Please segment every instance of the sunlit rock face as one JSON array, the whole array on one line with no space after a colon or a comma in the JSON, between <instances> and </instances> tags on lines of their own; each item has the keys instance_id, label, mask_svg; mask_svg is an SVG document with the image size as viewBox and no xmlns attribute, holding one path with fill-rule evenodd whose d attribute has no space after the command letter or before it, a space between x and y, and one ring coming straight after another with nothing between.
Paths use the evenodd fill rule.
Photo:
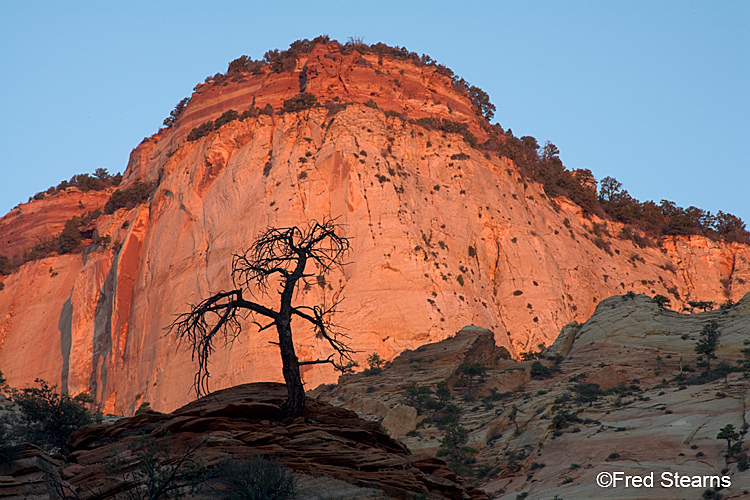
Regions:
<instances>
[{"instance_id":1,"label":"sunlit rock face","mask_svg":"<svg viewBox=\"0 0 750 500\"><path fill-rule=\"evenodd\" d=\"M111 236L111 246L29 262L2 280L6 288L0 292L0 367L12 386L25 386L39 376L73 393L90 391L108 412L130 414L145 400L158 410L171 410L190 400L196 365L187 346L179 347L167 328L177 315L210 294L231 288L231 254L246 250L263 228L305 225L309 220L335 219L352 246L342 270L311 281L295 298L301 304L331 303L343 297L335 321L347 335L361 367L371 352L389 360L404 350L446 338L469 323L492 330L497 343L514 355L554 341L563 324L588 318L602 299L628 291L668 295L677 311L689 300L735 301L750 289L750 251L746 245L718 243L702 237L668 239L660 247L636 248L631 241L616 239L620 226L609 223L609 252L595 245L590 230L597 219L584 219L580 208L563 197L552 203L538 184L523 180L513 162L470 147L459 135L424 129L408 120L432 116L465 123L481 143L487 137L468 99L432 68L372 55L340 54L335 46L321 45L299 59L293 72L245 76L237 82L201 84L175 125L148 138L132 152L121 188L143 179L157 186L147 203L97 218L96 233ZM79 202L81 197L63 193L20 206L0 220L0 254L15 254L32 245L35 238L59 232L68 217L105 205L109 191ZM210 360L212 390L252 381L281 381L280 359L271 328L259 333L248 316L241 338L230 348L219 347ZM277 111L302 89L315 95L320 103L337 100L348 105L234 121L196 141L185 140L191 129L228 111L270 105ZM301 322L294 325L297 353L302 360L328 357L329 352ZM336 380L337 374L327 365L303 366L303 378L308 388ZM277 296L273 288L269 296L257 295L257 299L272 307Z\"/></svg>"}]
</instances>

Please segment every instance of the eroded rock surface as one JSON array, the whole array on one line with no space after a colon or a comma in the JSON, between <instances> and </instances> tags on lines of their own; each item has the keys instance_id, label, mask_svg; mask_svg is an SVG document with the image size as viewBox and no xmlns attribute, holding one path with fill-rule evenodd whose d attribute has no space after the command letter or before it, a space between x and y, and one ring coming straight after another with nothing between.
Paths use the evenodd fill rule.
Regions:
<instances>
[{"instance_id":1,"label":"eroded rock surface","mask_svg":"<svg viewBox=\"0 0 750 500\"><path fill-rule=\"evenodd\" d=\"M174 336L164 330L178 313L211 294L231 287L231 254L245 250L263 228L306 224L311 219L335 218L353 246L343 270L300 291L298 301L310 305L345 298L335 321L348 333L361 367L372 352L389 361L404 350L445 339L469 323L493 330L496 342L515 357L543 343L551 345L563 325L588 318L603 298L627 292L668 295L677 311L689 300L736 301L750 289L750 251L746 245L720 243L701 237L665 239L661 247L637 248L632 241L616 238L621 226L610 223L597 247L592 230L597 218L585 219L579 207L560 197L552 204L539 185L523 180L513 162L470 147L459 135L424 129L408 120L431 117L465 123L481 143L487 136L468 99L432 68L374 55L340 54L334 46L321 45L299 59L294 71L245 75L244 79L200 85L175 125L159 132L134 149L121 188L142 180L158 184L148 203L97 219L96 232L111 236L112 246L30 262L2 280L5 288L0 294L0 365L11 386L25 386L39 376L71 393L90 392L111 413L132 415L143 401L162 411L187 403L196 368L187 349L178 350ZM20 206L0 220L0 254L16 254L39 237L54 235L68 217L103 206L107 196L63 193ZM248 317L241 342L213 354L212 382L215 389L252 381L281 381L280 360L269 329L259 335ZM190 130L230 109L243 111L253 105L261 108L270 103L278 114L232 122L196 141L185 141ZM300 92L300 75L306 72L305 89L324 103L338 98L342 109L336 113L323 107L279 115L283 102ZM329 353L301 323L294 325L296 348L300 359L326 358ZM306 365L303 376L308 388L335 381L338 375L327 365Z\"/></svg>"}]
</instances>

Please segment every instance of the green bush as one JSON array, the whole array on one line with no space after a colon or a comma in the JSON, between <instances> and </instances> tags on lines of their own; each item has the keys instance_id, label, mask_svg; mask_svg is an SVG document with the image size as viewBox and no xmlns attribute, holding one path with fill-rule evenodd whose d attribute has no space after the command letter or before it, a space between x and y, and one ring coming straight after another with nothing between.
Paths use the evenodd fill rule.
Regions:
<instances>
[{"instance_id":1,"label":"green bush","mask_svg":"<svg viewBox=\"0 0 750 500\"><path fill-rule=\"evenodd\" d=\"M0 421L0 465L8 463L20 458L21 454L21 445L14 439L9 429L11 424L5 420Z\"/></svg>"},{"instance_id":2,"label":"green bush","mask_svg":"<svg viewBox=\"0 0 750 500\"><path fill-rule=\"evenodd\" d=\"M168 128L172 127L177 118L181 115L189 101L190 101L190 97L186 97L180 101L170 113L170 116L165 119L163 123L163 127Z\"/></svg>"},{"instance_id":3,"label":"green bush","mask_svg":"<svg viewBox=\"0 0 750 500\"><path fill-rule=\"evenodd\" d=\"M283 113L297 112L318 106L317 97L311 93L303 92L284 101L282 111Z\"/></svg>"},{"instance_id":4,"label":"green bush","mask_svg":"<svg viewBox=\"0 0 750 500\"><path fill-rule=\"evenodd\" d=\"M474 363L463 363L459 366L458 371L460 374L460 380L463 386L467 387L469 396L473 396L473 390L475 386L475 382L482 383L487 371L487 367L480 363L476 362Z\"/></svg>"},{"instance_id":5,"label":"green bush","mask_svg":"<svg viewBox=\"0 0 750 500\"><path fill-rule=\"evenodd\" d=\"M214 129L217 129L226 124L239 119L240 116L238 112L233 109L230 109L222 114L220 117L215 120L214 125Z\"/></svg>"},{"instance_id":6,"label":"green bush","mask_svg":"<svg viewBox=\"0 0 750 500\"><path fill-rule=\"evenodd\" d=\"M428 402L433 399L431 397L433 392L429 387L423 386L419 386L415 382L407 386L402 394L401 401L404 404L416 408L420 415L427 408Z\"/></svg>"},{"instance_id":7,"label":"green bush","mask_svg":"<svg viewBox=\"0 0 750 500\"><path fill-rule=\"evenodd\" d=\"M553 376L552 370L548 367L544 365L539 361L534 361L531 366L530 370L530 374L533 379L538 379L538 380L550 378Z\"/></svg>"},{"instance_id":8,"label":"green bush","mask_svg":"<svg viewBox=\"0 0 750 500\"><path fill-rule=\"evenodd\" d=\"M478 87L473 86L469 86L467 90L472 103L477 109L487 120L491 120L494 116L494 112L496 108L490 101L488 94Z\"/></svg>"},{"instance_id":9,"label":"green bush","mask_svg":"<svg viewBox=\"0 0 750 500\"><path fill-rule=\"evenodd\" d=\"M252 456L246 460L240 461L229 460L221 463L218 469L218 481L224 487L220 494L220 498L224 500L292 500L297 498L296 481L291 471L276 457L266 458L259 456Z\"/></svg>"},{"instance_id":10,"label":"green bush","mask_svg":"<svg viewBox=\"0 0 750 500\"><path fill-rule=\"evenodd\" d=\"M670 304L671 300L665 296L661 295L662 294L657 294L652 299L660 308L664 308Z\"/></svg>"},{"instance_id":11,"label":"green bush","mask_svg":"<svg viewBox=\"0 0 750 500\"><path fill-rule=\"evenodd\" d=\"M52 236L38 241L30 250L24 250L23 261L27 262L43 258L49 255L57 249L59 244L59 236L57 237Z\"/></svg>"},{"instance_id":12,"label":"green bush","mask_svg":"<svg viewBox=\"0 0 750 500\"><path fill-rule=\"evenodd\" d=\"M147 200L153 191L153 185L139 180L132 186L127 189L116 189L104 206L104 214L113 214L117 209L124 208L130 209Z\"/></svg>"},{"instance_id":13,"label":"green bush","mask_svg":"<svg viewBox=\"0 0 750 500\"><path fill-rule=\"evenodd\" d=\"M11 274L13 270L13 265L11 259L4 255L0 255L0 275L4 275L6 276Z\"/></svg>"},{"instance_id":14,"label":"green bush","mask_svg":"<svg viewBox=\"0 0 750 500\"><path fill-rule=\"evenodd\" d=\"M440 447L437 453L437 457L445 457L448 466L458 474L472 473L472 469L470 465L472 456L479 452L475 449L464 445L468 440L469 430L456 423L451 423L446 427L444 436L440 443Z\"/></svg>"},{"instance_id":15,"label":"green bush","mask_svg":"<svg viewBox=\"0 0 750 500\"><path fill-rule=\"evenodd\" d=\"M572 387L573 391L577 393L575 400L578 404L588 403L590 404L597 400L597 398L606 394L601 390L599 385L594 383L587 383L579 382L574 386ZM640 390L636 385L635 390Z\"/></svg>"},{"instance_id":16,"label":"green bush","mask_svg":"<svg viewBox=\"0 0 750 500\"><path fill-rule=\"evenodd\" d=\"M88 394L80 394L74 397L68 395L55 392L56 386L50 387L45 380L36 379L39 388L12 389L11 398L19 407L21 414L17 429L20 439L36 445L49 452L66 451L66 443L75 430L84 425L94 422L95 417L86 406L94 401Z\"/></svg>"},{"instance_id":17,"label":"green bush","mask_svg":"<svg viewBox=\"0 0 750 500\"><path fill-rule=\"evenodd\" d=\"M74 252L78 248L81 243L82 239L80 231L81 225L81 220L77 215L66 221L64 228L59 237L59 243L60 253L62 254Z\"/></svg>"},{"instance_id":18,"label":"green bush","mask_svg":"<svg viewBox=\"0 0 750 500\"><path fill-rule=\"evenodd\" d=\"M195 141L211 133L215 129L214 122L210 120L192 129L188 134L186 138L187 141Z\"/></svg>"},{"instance_id":19,"label":"green bush","mask_svg":"<svg viewBox=\"0 0 750 500\"><path fill-rule=\"evenodd\" d=\"M569 426L572 423L580 423L583 421L576 416L565 410L561 410L552 418L552 424L555 429L562 429Z\"/></svg>"},{"instance_id":20,"label":"green bush","mask_svg":"<svg viewBox=\"0 0 750 500\"><path fill-rule=\"evenodd\" d=\"M371 376L376 375L382 373L385 362L380 357L377 353L373 353L367 358L367 362L370 368L364 370L364 376Z\"/></svg>"}]
</instances>

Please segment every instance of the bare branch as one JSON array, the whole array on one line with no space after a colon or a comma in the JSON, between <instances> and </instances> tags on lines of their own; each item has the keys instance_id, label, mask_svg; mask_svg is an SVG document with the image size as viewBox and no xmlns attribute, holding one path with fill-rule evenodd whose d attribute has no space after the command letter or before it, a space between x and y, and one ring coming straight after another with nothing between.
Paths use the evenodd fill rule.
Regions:
<instances>
[{"instance_id":1,"label":"bare branch","mask_svg":"<svg viewBox=\"0 0 750 500\"><path fill-rule=\"evenodd\" d=\"M242 290L233 290L226 292L220 292L191 307L191 312L180 314L169 327L170 332L175 331L180 346L184 341L192 347L192 360L198 359L199 367L194 380L194 388L199 396L208 393L208 381L210 374L208 365L210 355L215 351L215 343L217 339L224 339L225 345L234 341L240 333L240 324L238 319L245 310L252 311L271 318L275 321L278 313L259 304L244 300L242 296Z\"/></svg>"},{"instance_id":2,"label":"bare branch","mask_svg":"<svg viewBox=\"0 0 750 500\"><path fill-rule=\"evenodd\" d=\"M325 359L314 360L306 361L300 361L299 364L301 366L305 365L322 364L328 363L334 365L335 367L335 364L333 360L333 355L329 355L329 357Z\"/></svg>"},{"instance_id":3,"label":"bare branch","mask_svg":"<svg viewBox=\"0 0 750 500\"><path fill-rule=\"evenodd\" d=\"M285 228L267 228L244 254L234 254L232 265L232 275L235 286L251 289L255 286L263 293L267 293L269 280L276 275L282 280L281 286L294 285L290 280L302 278L306 261L311 260L316 264L319 274L324 274L337 267L341 268L341 260L349 248L349 239L336 235L337 226L333 220L321 222L311 221L304 232L297 227ZM294 277L296 269L301 273Z\"/></svg>"},{"instance_id":4,"label":"bare branch","mask_svg":"<svg viewBox=\"0 0 750 500\"><path fill-rule=\"evenodd\" d=\"M337 299L330 307L326 308L319 306L310 307L308 306L300 306L292 309L292 313L304 319L310 323L315 333L316 338L326 340L331 347L335 350L339 357L339 363L333 366L342 366L353 361L351 356L357 352L350 348L344 340L350 338L339 330L338 326L333 323L331 319L341 301ZM306 310L310 310L312 314L307 314Z\"/></svg>"}]
</instances>

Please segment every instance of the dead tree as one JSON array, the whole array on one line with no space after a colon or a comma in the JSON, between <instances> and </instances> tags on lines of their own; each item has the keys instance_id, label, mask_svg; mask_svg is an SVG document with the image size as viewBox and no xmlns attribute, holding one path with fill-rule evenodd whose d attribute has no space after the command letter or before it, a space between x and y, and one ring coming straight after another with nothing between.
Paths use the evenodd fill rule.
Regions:
<instances>
[{"instance_id":1,"label":"dead tree","mask_svg":"<svg viewBox=\"0 0 750 500\"><path fill-rule=\"evenodd\" d=\"M233 254L232 271L233 290L219 292L191 307L190 312L180 314L168 328L176 334L180 344L187 343L192 349L192 358L198 360L198 370L195 376L194 387L198 395L208 393L209 359L218 340L231 344L241 333L240 319L250 316L260 332L274 326L278 334L278 342L270 342L279 346L288 397L282 408L284 416L301 416L304 410L305 394L300 374L300 365L329 363L342 371L353 365L351 356L354 352L343 342L347 337L338 331L330 320L340 300L334 300L331 305L304 306L292 304L299 283L312 284L311 279L319 280L335 268L341 268L343 258L349 249L349 239L335 234L339 226L330 220L321 222L311 221L306 228L267 228L244 254ZM318 339L326 341L334 352L326 359L299 361L295 352L291 322L296 317L308 322ZM251 297L262 296L268 298L271 288L279 290L280 300L277 308L246 299L245 292Z\"/></svg>"}]
</instances>

